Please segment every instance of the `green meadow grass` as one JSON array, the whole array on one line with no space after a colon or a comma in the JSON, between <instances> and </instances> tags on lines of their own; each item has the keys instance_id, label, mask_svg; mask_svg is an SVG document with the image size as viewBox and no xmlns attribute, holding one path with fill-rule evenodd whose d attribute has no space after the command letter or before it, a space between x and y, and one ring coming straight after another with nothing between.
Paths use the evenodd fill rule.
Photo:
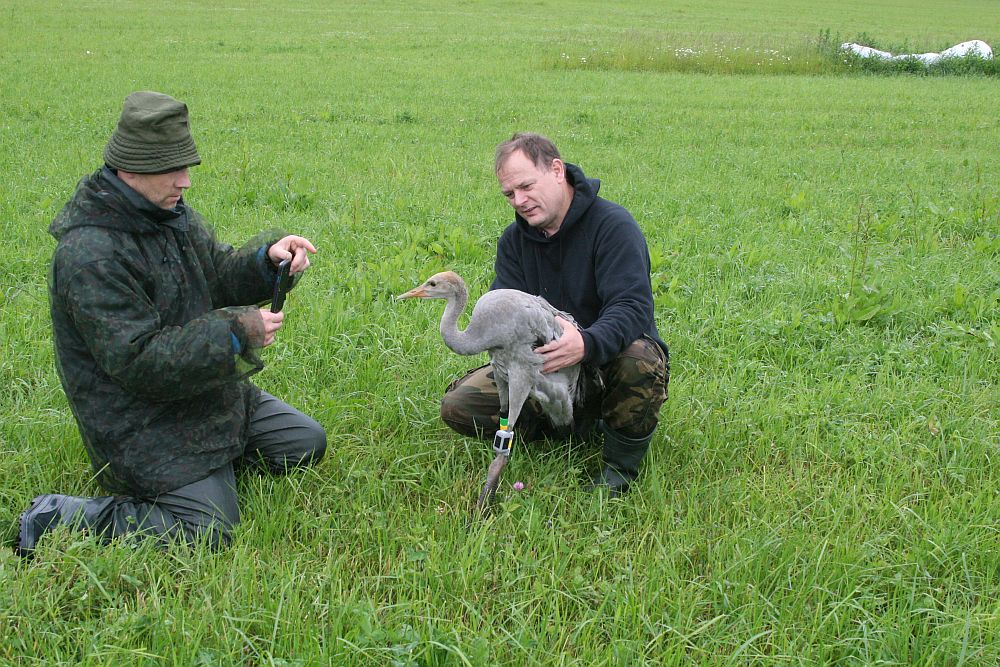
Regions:
<instances>
[{"instance_id":1,"label":"green meadow grass","mask_svg":"<svg viewBox=\"0 0 1000 667\"><path fill-rule=\"evenodd\" d=\"M631 32L616 44L598 43L588 46L574 46L560 53L554 63L561 68L714 74L776 74L829 75L863 72L878 74L993 76L1000 74L1000 60L975 57L948 57L928 65L914 58L895 60L863 57L841 49L846 40L898 54L914 53L906 44L885 44L863 33L849 40L833 35L828 28L809 38L796 41L776 40L773 35L754 39L729 35L715 38L708 36L693 41L690 35L678 36L667 33ZM936 48L939 53L954 44L945 44Z\"/></svg>"},{"instance_id":2,"label":"green meadow grass","mask_svg":"<svg viewBox=\"0 0 1000 667\"><path fill-rule=\"evenodd\" d=\"M138 89L162 90L188 102L202 159L187 199L233 244L271 226L311 237L321 252L286 306L287 323L256 382L319 419L330 433L330 454L315 470L285 478L241 477L242 521L227 552L100 544L63 531L46 540L30 563L0 550L0 664L350 665L616 664L989 665L1000 663L1000 573L998 484L1000 297L1000 82L989 76L909 77L826 70L790 71L565 66L564 59L628 46L774 50L811 43L821 34L870 36L919 52L975 38L1000 46L1000 15L988 0L953 3L675 2L495 2L21 3L0 2L0 485L0 540L13 541L18 513L39 493L100 494L54 370L44 280L54 242L45 230L80 176L95 169L126 94ZM486 446L451 433L437 418L437 401L450 379L480 362L450 354L436 333L441 302L396 302L391 298L446 267L462 273L476 297L490 282L496 237L512 216L491 175L493 146L520 129L543 132L636 217L650 242L659 329L673 350L670 395L639 486L622 502L586 494L579 484L600 457L594 447L517 446L492 519L465 525L490 457Z\"/></svg>"}]
</instances>

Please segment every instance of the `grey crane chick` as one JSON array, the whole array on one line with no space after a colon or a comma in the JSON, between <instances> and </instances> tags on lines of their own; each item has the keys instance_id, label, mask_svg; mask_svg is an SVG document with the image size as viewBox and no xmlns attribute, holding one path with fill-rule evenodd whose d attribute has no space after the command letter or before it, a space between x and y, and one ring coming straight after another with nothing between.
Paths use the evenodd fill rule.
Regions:
<instances>
[{"instance_id":1,"label":"grey crane chick","mask_svg":"<svg viewBox=\"0 0 1000 667\"><path fill-rule=\"evenodd\" d=\"M462 278L456 273L449 271L436 274L417 287L403 294L397 298L431 298L446 299L447 303L440 324L440 332L447 347L457 354L472 355L488 351L498 389L501 411L508 415L509 426L512 431L526 399L530 396L536 399L554 426L570 425L573 417L573 403L580 389L580 366L576 365L548 373L542 373L543 359L534 349L560 337L563 329L556 319L558 315L574 323L572 316L553 307L543 298L512 289L498 289L487 292L475 303L467 329L458 330L457 322L468 301L468 291Z\"/></svg>"}]
</instances>

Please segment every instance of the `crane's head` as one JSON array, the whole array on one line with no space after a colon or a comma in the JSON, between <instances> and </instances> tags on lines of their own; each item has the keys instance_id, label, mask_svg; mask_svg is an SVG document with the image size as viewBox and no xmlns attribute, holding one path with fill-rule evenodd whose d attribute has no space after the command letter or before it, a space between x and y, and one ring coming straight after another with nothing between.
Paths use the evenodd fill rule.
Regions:
<instances>
[{"instance_id":1,"label":"crane's head","mask_svg":"<svg viewBox=\"0 0 1000 667\"><path fill-rule=\"evenodd\" d=\"M447 299L465 292L466 288L463 280L459 275L451 271L447 271L432 276L419 286L398 296L397 299L420 298L432 298Z\"/></svg>"}]
</instances>

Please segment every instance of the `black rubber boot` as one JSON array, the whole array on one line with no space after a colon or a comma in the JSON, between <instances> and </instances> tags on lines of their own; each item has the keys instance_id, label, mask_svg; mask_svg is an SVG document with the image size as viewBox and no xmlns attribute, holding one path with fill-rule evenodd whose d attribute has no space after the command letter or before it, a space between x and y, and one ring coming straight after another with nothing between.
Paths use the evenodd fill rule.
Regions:
<instances>
[{"instance_id":1,"label":"black rubber boot","mask_svg":"<svg viewBox=\"0 0 1000 667\"><path fill-rule=\"evenodd\" d=\"M29 508L20 515L19 538L15 550L21 557L27 557L32 554L38 541L42 535L60 525L67 525L76 529L90 528L97 529L100 519L114 501L114 497L97 498L69 496L60 494L46 494L35 498Z\"/></svg>"},{"instance_id":2,"label":"black rubber boot","mask_svg":"<svg viewBox=\"0 0 1000 667\"><path fill-rule=\"evenodd\" d=\"M631 484L638 475L640 465L649 447L654 432L640 438L629 437L609 428L602 419L597 426L604 437L602 457L603 461L602 470L592 480L591 490L595 490L606 486L611 497L617 497L627 492Z\"/></svg>"}]
</instances>

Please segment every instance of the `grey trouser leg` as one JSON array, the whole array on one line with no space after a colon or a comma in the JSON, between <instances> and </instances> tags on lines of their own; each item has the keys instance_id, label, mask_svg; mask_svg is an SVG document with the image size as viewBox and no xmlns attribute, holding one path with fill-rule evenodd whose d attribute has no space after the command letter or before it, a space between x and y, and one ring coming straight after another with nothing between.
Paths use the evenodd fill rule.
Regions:
<instances>
[{"instance_id":1,"label":"grey trouser leg","mask_svg":"<svg viewBox=\"0 0 1000 667\"><path fill-rule=\"evenodd\" d=\"M261 464L273 474L282 474L291 469L309 465L322 459L328 442L323 427L310 417L267 393L263 391L252 417L248 443L243 459L248 464Z\"/></svg>"},{"instance_id":2,"label":"grey trouser leg","mask_svg":"<svg viewBox=\"0 0 1000 667\"><path fill-rule=\"evenodd\" d=\"M193 543L203 540L213 547L225 546L229 542L231 530L240 520L234 469L234 464L230 463L214 471L205 478L179 488L151 497L116 496L88 499L78 516L90 531L105 538L141 533L165 543L176 540ZM324 429L313 419L265 392L262 393L251 419L248 442L243 457L233 463L261 467L276 474L319 461L325 453L327 441Z\"/></svg>"},{"instance_id":3,"label":"grey trouser leg","mask_svg":"<svg viewBox=\"0 0 1000 667\"><path fill-rule=\"evenodd\" d=\"M177 540L193 544L203 539L212 548L228 545L232 527L239 523L240 518L233 465L230 463L214 471L207 477L169 492L163 493L150 500L127 497L115 497L112 514L113 522L108 538L139 532L158 539L164 544Z\"/></svg>"}]
</instances>

